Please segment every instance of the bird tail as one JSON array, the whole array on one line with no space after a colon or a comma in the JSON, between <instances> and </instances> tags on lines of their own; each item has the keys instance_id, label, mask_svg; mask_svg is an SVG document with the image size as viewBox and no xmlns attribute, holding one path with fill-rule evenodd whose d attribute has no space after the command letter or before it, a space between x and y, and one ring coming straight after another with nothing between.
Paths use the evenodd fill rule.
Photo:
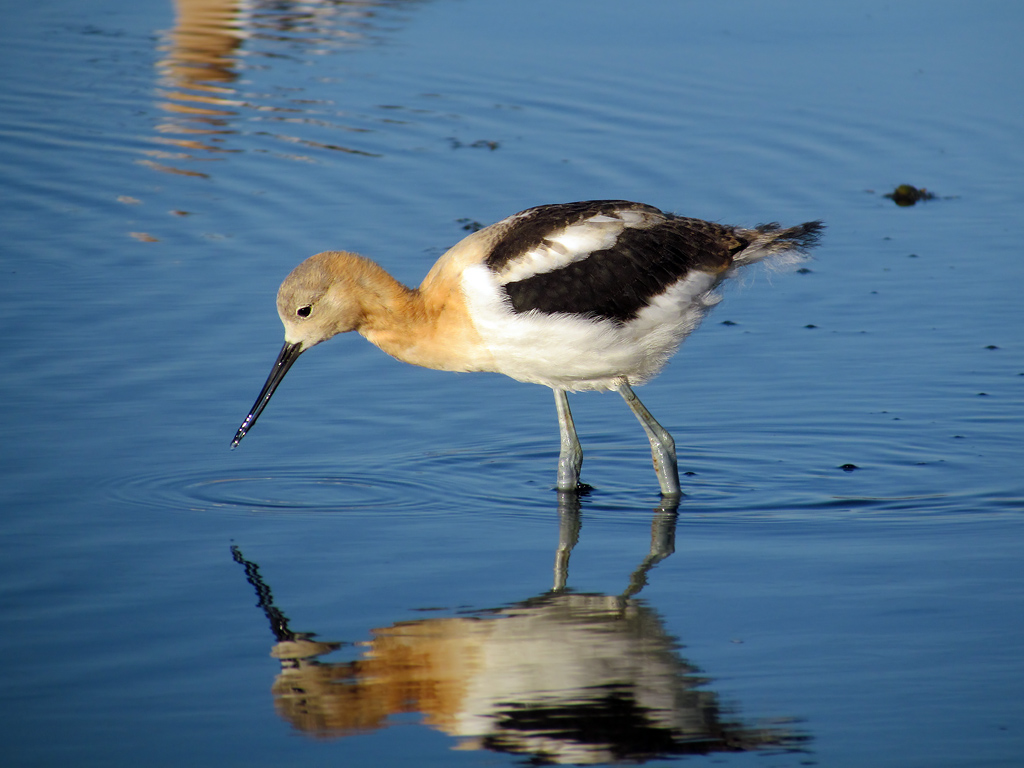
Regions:
<instances>
[{"instance_id":1,"label":"bird tail","mask_svg":"<svg viewBox=\"0 0 1024 768\"><path fill-rule=\"evenodd\" d=\"M741 266L771 258L773 266L784 266L803 262L808 256L808 251L818 244L824 229L824 224L820 221L814 221L783 229L778 223L760 224L752 230L744 230L738 234L750 239L749 245L733 257L733 266Z\"/></svg>"}]
</instances>

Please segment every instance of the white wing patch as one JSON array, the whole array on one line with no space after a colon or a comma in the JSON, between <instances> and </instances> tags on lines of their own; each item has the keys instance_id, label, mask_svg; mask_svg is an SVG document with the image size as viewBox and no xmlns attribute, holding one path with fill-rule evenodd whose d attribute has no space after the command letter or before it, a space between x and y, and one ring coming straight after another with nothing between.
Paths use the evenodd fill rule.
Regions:
<instances>
[{"instance_id":1,"label":"white wing patch","mask_svg":"<svg viewBox=\"0 0 1024 768\"><path fill-rule=\"evenodd\" d=\"M540 245L518 256L503 267L497 275L499 284L503 285L520 281L535 275L554 271L586 258L593 252L606 250L614 246L623 230L629 227L650 226L652 216L641 211L623 210L612 214L605 213L596 215L559 230L552 231Z\"/></svg>"}]
</instances>

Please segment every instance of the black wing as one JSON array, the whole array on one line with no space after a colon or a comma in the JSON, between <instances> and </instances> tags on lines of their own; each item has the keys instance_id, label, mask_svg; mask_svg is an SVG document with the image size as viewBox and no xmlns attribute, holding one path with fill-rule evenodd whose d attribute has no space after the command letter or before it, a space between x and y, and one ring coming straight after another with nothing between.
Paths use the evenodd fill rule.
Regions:
<instances>
[{"instance_id":1,"label":"black wing","mask_svg":"<svg viewBox=\"0 0 1024 768\"><path fill-rule=\"evenodd\" d=\"M568 227L598 215L615 217L619 211L637 211L648 214L640 226L625 225L611 246L551 271L535 274L504 285L514 310L519 312L570 313L623 322L631 319L656 296L694 270L721 272L731 266L732 256L750 243L733 229L708 222L665 214L651 206L623 201L592 201L534 208L510 218L508 229L499 236L486 263L493 268L499 268L524 253L544 244L546 238Z\"/></svg>"}]
</instances>

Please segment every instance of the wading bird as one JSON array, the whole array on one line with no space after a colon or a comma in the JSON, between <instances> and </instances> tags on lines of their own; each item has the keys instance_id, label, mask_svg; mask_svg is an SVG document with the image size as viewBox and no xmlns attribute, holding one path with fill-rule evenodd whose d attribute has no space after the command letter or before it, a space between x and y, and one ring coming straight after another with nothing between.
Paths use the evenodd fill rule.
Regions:
<instances>
[{"instance_id":1,"label":"wading bird","mask_svg":"<svg viewBox=\"0 0 1024 768\"><path fill-rule=\"evenodd\" d=\"M528 209L469 235L441 256L417 289L405 287L374 262L349 252L324 252L306 259L289 274L278 291L277 309L285 329L285 343L260 394L231 443L234 448L254 424L292 364L306 350L338 334L354 330L398 360L438 370L499 372L517 380L550 386L554 391L561 443L557 479L558 490L578 490L582 453L569 408L567 391L616 390L621 394L647 433L662 494L680 495L674 440L635 396L632 387L653 378L720 297L713 290L740 267L766 259L797 262L817 241L824 225L816 221L785 229L774 223L746 229L677 216L645 204L613 200L546 205Z\"/></svg>"}]
</instances>

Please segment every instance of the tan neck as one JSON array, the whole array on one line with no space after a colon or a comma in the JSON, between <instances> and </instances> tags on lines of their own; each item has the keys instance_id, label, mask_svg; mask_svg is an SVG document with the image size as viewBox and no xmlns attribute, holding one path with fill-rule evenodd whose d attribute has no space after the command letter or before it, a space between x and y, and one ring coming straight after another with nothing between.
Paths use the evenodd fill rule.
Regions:
<instances>
[{"instance_id":1,"label":"tan neck","mask_svg":"<svg viewBox=\"0 0 1024 768\"><path fill-rule=\"evenodd\" d=\"M435 369L458 371L486 370L489 357L465 310L465 302L457 279L433 280L414 290L404 286L378 265L365 259L362 264L350 275L361 284L365 300L363 307L364 320L357 329L361 335L390 355L404 362Z\"/></svg>"}]
</instances>

